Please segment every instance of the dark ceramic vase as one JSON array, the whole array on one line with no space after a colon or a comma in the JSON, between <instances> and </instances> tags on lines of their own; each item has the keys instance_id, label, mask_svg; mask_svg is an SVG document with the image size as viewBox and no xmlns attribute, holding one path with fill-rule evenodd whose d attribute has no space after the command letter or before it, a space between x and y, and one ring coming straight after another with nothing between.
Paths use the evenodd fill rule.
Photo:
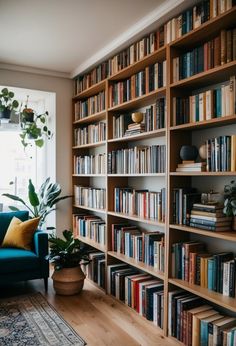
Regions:
<instances>
[{"instance_id":1,"label":"dark ceramic vase","mask_svg":"<svg viewBox=\"0 0 236 346\"><path fill-rule=\"evenodd\" d=\"M180 152L180 156L183 161L195 161L198 155L198 150L195 146L191 145L185 145L181 147Z\"/></svg>"},{"instance_id":2,"label":"dark ceramic vase","mask_svg":"<svg viewBox=\"0 0 236 346\"><path fill-rule=\"evenodd\" d=\"M10 119L11 111L10 109L6 108L4 110L0 111L0 119Z\"/></svg>"}]
</instances>

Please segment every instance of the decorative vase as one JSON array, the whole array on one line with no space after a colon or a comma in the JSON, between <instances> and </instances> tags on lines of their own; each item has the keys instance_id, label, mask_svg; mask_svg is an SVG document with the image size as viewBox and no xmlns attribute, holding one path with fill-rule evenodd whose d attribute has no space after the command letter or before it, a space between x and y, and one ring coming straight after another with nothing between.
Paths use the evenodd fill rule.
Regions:
<instances>
[{"instance_id":1,"label":"decorative vase","mask_svg":"<svg viewBox=\"0 0 236 346\"><path fill-rule=\"evenodd\" d=\"M64 268L60 270L54 272L52 276L53 282L53 287L57 294L62 295L74 295L80 293L83 287L84 283L85 276L80 266L76 267L70 268Z\"/></svg>"},{"instance_id":2,"label":"decorative vase","mask_svg":"<svg viewBox=\"0 0 236 346\"><path fill-rule=\"evenodd\" d=\"M33 123L34 121L34 113L32 112L28 112L30 113L24 113L24 117L26 122Z\"/></svg>"},{"instance_id":3,"label":"decorative vase","mask_svg":"<svg viewBox=\"0 0 236 346\"><path fill-rule=\"evenodd\" d=\"M10 109L6 108L4 110L0 111L0 119L10 119L11 111Z\"/></svg>"},{"instance_id":4,"label":"decorative vase","mask_svg":"<svg viewBox=\"0 0 236 346\"><path fill-rule=\"evenodd\" d=\"M183 161L195 161L198 155L198 148L197 150L196 146L190 145L185 145L181 147L180 152L180 156Z\"/></svg>"},{"instance_id":5,"label":"decorative vase","mask_svg":"<svg viewBox=\"0 0 236 346\"><path fill-rule=\"evenodd\" d=\"M232 223L232 230L235 231L236 231L236 216L233 216Z\"/></svg>"}]
</instances>

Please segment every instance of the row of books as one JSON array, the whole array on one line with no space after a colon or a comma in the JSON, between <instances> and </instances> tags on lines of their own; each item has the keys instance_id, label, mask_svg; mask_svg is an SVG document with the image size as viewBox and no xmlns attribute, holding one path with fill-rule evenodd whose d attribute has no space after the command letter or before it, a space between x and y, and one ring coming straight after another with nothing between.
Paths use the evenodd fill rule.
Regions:
<instances>
[{"instance_id":1,"label":"row of books","mask_svg":"<svg viewBox=\"0 0 236 346\"><path fill-rule=\"evenodd\" d=\"M166 98L158 98L156 103L151 105L152 106L147 107L143 113L143 119L141 123L132 123L132 120L130 114L124 114L113 116L113 138L120 138L124 136L130 136L145 132L147 132L163 128L165 127L166 111Z\"/></svg>"},{"instance_id":2,"label":"row of books","mask_svg":"<svg viewBox=\"0 0 236 346\"><path fill-rule=\"evenodd\" d=\"M164 26L161 26L160 28L153 32L147 35L140 40L134 43L125 49L109 59L105 61L96 67L90 72L82 76L79 76L75 81L75 95L87 89L93 85L100 82L108 77L113 75L125 68L144 58L146 56L153 53L157 50L165 45L164 36Z\"/></svg>"},{"instance_id":3,"label":"row of books","mask_svg":"<svg viewBox=\"0 0 236 346\"><path fill-rule=\"evenodd\" d=\"M152 91L165 86L166 84L166 60L149 66L145 68L145 70L139 72L133 75L129 78L122 81L117 82L113 83L109 86L109 107L112 107L122 103L144 95L149 93Z\"/></svg>"},{"instance_id":4,"label":"row of books","mask_svg":"<svg viewBox=\"0 0 236 346\"><path fill-rule=\"evenodd\" d=\"M206 164L207 162L206 169L207 171L218 172L232 171L236 171L236 134L231 136L221 136L206 140Z\"/></svg>"},{"instance_id":5,"label":"row of books","mask_svg":"<svg viewBox=\"0 0 236 346\"><path fill-rule=\"evenodd\" d=\"M102 154L91 155L81 156L74 156L74 174L105 174L106 172L106 154L104 153Z\"/></svg>"},{"instance_id":6,"label":"row of books","mask_svg":"<svg viewBox=\"0 0 236 346\"><path fill-rule=\"evenodd\" d=\"M181 55L173 59L173 83L178 81L192 76L201 72L206 71L210 69L230 62L236 59L236 28L231 30L222 30L218 36L212 40L207 42L202 45L197 47L192 50Z\"/></svg>"},{"instance_id":7,"label":"row of books","mask_svg":"<svg viewBox=\"0 0 236 346\"><path fill-rule=\"evenodd\" d=\"M166 38L167 44L181 37L194 29L198 28L204 23L210 19L214 18L228 10L232 8L232 1L224 0L220 1L216 0L204 0L199 3L193 7L184 12L177 17L172 18L171 20L166 23Z\"/></svg>"},{"instance_id":8,"label":"row of books","mask_svg":"<svg viewBox=\"0 0 236 346\"><path fill-rule=\"evenodd\" d=\"M101 288L105 289L106 276L105 275L105 254L102 252L94 251L96 250L91 250L91 254L90 252L89 257L90 262L87 266L82 266L84 272L87 278L93 281L98 284Z\"/></svg>"},{"instance_id":9,"label":"row of books","mask_svg":"<svg viewBox=\"0 0 236 346\"><path fill-rule=\"evenodd\" d=\"M75 103L75 121L76 121L80 119L86 118L86 117L102 111L105 109L105 91L102 91L96 95L90 97L85 100L79 101Z\"/></svg>"},{"instance_id":10,"label":"row of books","mask_svg":"<svg viewBox=\"0 0 236 346\"><path fill-rule=\"evenodd\" d=\"M182 36L194 29L197 28L210 19L216 17L232 8L235 4L235 0L204 0L188 10L183 12L178 16L173 18L156 30L147 35L140 40L134 43L110 59L103 62L88 73L78 77L75 81L75 94L79 93L87 89L93 85L120 71L159 49L167 43L169 43Z\"/></svg>"},{"instance_id":11,"label":"row of books","mask_svg":"<svg viewBox=\"0 0 236 346\"><path fill-rule=\"evenodd\" d=\"M229 82L216 88L211 89L197 94L185 97L173 97L173 126L188 123L193 123L197 122L236 114L236 80L235 76L232 76Z\"/></svg>"},{"instance_id":12,"label":"row of books","mask_svg":"<svg viewBox=\"0 0 236 346\"><path fill-rule=\"evenodd\" d=\"M204 243L196 241L191 241L172 244L172 274L174 278L180 279L188 282L192 284L200 285L200 286L216 292L221 293L226 296L235 297L235 271L236 267L235 260L233 253L229 252L214 254L210 254L207 250Z\"/></svg>"},{"instance_id":13,"label":"row of books","mask_svg":"<svg viewBox=\"0 0 236 346\"><path fill-rule=\"evenodd\" d=\"M212 204L208 204L194 203L191 209L190 214L190 226L192 227L204 229L212 231L229 231L231 228L232 218L225 215L224 216L223 209L223 205L219 204L220 203Z\"/></svg>"},{"instance_id":14,"label":"row of books","mask_svg":"<svg viewBox=\"0 0 236 346\"><path fill-rule=\"evenodd\" d=\"M105 245L106 243L106 224L104 220L99 217L95 215L73 214L73 232L75 239L79 236L88 238L100 244Z\"/></svg>"},{"instance_id":15,"label":"row of books","mask_svg":"<svg viewBox=\"0 0 236 346\"><path fill-rule=\"evenodd\" d=\"M149 232L141 230L135 225L125 224L112 224L112 251L118 252L127 256L133 258L138 261L145 263L146 265L154 267L158 271L164 272L164 260L165 248L164 237L163 233L157 232Z\"/></svg>"},{"instance_id":16,"label":"row of books","mask_svg":"<svg viewBox=\"0 0 236 346\"><path fill-rule=\"evenodd\" d=\"M108 293L114 296L118 299L124 302L142 316L151 321L157 326L163 329L164 294L164 286L162 281L155 278L148 274L142 273L136 269L124 263L110 265L107 267L108 283Z\"/></svg>"},{"instance_id":17,"label":"row of books","mask_svg":"<svg viewBox=\"0 0 236 346\"><path fill-rule=\"evenodd\" d=\"M135 146L134 148L122 149L108 153L108 173L113 174L134 174L157 173L165 173L166 155L166 149L165 145L153 145L151 146Z\"/></svg>"},{"instance_id":18,"label":"row of books","mask_svg":"<svg viewBox=\"0 0 236 346\"><path fill-rule=\"evenodd\" d=\"M104 210L106 207L106 190L102 188L94 188L75 185L74 186L74 194L75 204L79 206L83 206L91 208L100 209Z\"/></svg>"},{"instance_id":19,"label":"row of books","mask_svg":"<svg viewBox=\"0 0 236 346\"><path fill-rule=\"evenodd\" d=\"M176 290L169 293L168 306L169 317L168 324L168 334L171 336L176 338L185 345L190 346L208 345L209 346L221 346L225 345L228 346L235 345L236 339L236 318L228 316L224 313L221 313L212 306L205 302L200 298L190 293L180 290Z\"/></svg>"},{"instance_id":20,"label":"row of books","mask_svg":"<svg viewBox=\"0 0 236 346\"><path fill-rule=\"evenodd\" d=\"M128 187L127 188L121 187L122 188L116 187L114 190L114 211L118 213L124 213L132 216L137 216L141 218L150 219L155 220L159 222L164 222L165 218L165 187L159 192L154 192L146 190L136 190L132 188Z\"/></svg>"},{"instance_id":21,"label":"row of books","mask_svg":"<svg viewBox=\"0 0 236 346\"><path fill-rule=\"evenodd\" d=\"M106 140L106 123L104 122L98 122L100 123L93 124L80 128L75 128L74 131L74 145L77 146L95 143Z\"/></svg>"},{"instance_id":22,"label":"row of books","mask_svg":"<svg viewBox=\"0 0 236 346\"><path fill-rule=\"evenodd\" d=\"M173 222L174 224L185 225L190 225L190 216L192 207L194 203L200 203L201 201L201 193L198 192L197 189L193 188L174 188L173 191Z\"/></svg>"}]
</instances>

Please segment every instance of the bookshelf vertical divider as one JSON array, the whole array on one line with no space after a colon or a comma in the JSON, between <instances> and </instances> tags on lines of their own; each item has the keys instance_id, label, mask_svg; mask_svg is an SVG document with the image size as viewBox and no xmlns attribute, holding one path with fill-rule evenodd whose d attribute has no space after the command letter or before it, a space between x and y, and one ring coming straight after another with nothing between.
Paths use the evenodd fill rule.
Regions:
<instances>
[{"instance_id":1,"label":"bookshelf vertical divider","mask_svg":"<svg viewBox=\"0 0 236 346\"><path fill-rule=\"evenodd\" d=\"M173 286L184 288L188 291L201 296L215 303L216 298L211 300L211 293L206 294L195 288L173 279L171 275L171 250L172 244L181 240L186 241L194 231L190 229L183 229L179 226L173 224L172 216L173 212L173 202L172 189L178 187L191 186L193 174L176 174L176 165L179 159L179 150L182 144L192 144L192 132L200 127L205 128L219 126L224 126L228 124L236 124L236 118L232 113L228 118L212 119L201 124L195 124L191 123L174 127L172 122L173 108L172 97L181 95L182 90L187 93L190 86L190 92L197 88L223 81L236 72L236 60L214 69L214 72L208 71L173 84L173 60L185 46L191 45L191 36L195 43L204 41L204 35L210 27L210 37L214 32L214 27L217 34L225 25L227 28L227 14L223 14L221 19L214 18L207 23L173 42L166 45L150 57L146 57L112 76L82 92L81 97L85 98L96 94L102 90L105 90L105 102L104 119L106 123L106 139L104 143L104 151L106 155L106 171L104 176L106 192L106 208L103 216L106 222L106 242L104 250L105 256L105 270L107 274L107 266L114 263L118 260L130 264L131 261L126 260L124 256L114 255L111 251L111 224L117 223L117 219L135 221L148 224L148 220L136 219L128 215L117 215L112 208L114 201L113 191L115 186L126 187L129 182L129 175L108 174L108 164L107 159L109 151L128 145L128 141L138 141L149 137L143 136L125 139L114 139L112 135L113 125L113 115L117 113L138 108L149 105L161 95L165 95L166 101L167 116L165 120L165 128L161 134L150 134L150 138L156 138L165 134L166 154L165 182L166 194L166 213L163 228L165 239L165 271L162 276L164 284L164 309L163 332L164 336L168 336L168 295ZM166 87L156 91L114 107L109 104L109 88L110 84L123 79L129 77L148 66L166 58ZM78 177L72 176L72 185L81 180L81 185L90 181L89 177ZM73 170L73 155L86 152L86 148L73 148L72 165ZM219 301L219 306L222 302L230 310L230 304L227 299L222 296ZM236 13L235 8L229 10L228 17L231 22ZM74 128L80 124L75 124L73 115L72 138L74 138ZM80 97L80 93L73 98L73 106ZM136 267L145 271L145 265L141 266L137 264ZM73 214L80 206L75 207L73 201ZM148 272L155 276L155 272L147 269ZM198 174L203 180L204 172ZM224 235L220 235L218 239L224 239ZM97 119L102 119L102 112ZM91 122L97 121L90 118ZM105 291L107 293L107 282ZM156 227L160 227L157 222ZM156 277L160 277L157 272ZM158 175L155 179L159 179Z\"/></svg>"}]
</instances>

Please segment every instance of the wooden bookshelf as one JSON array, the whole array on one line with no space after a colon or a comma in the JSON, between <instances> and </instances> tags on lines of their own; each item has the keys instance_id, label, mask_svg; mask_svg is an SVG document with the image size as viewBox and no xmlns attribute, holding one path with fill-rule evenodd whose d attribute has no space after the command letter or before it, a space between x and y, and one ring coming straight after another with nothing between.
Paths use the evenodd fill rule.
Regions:
<instances>
[{"instance_id":1,"label":"wooden bookshelf","mask_svg":"<svg viewBox=\"0 0 236 346\"><path fill-rule=\"evenodd\" d=\"M106 141L72 147L73 155L81 155L90 150L103 149L106 154L111 151L139 143L147 140L152 143L156 140L165 140L167 151L166 173L146 174L119 174L79 175L73 174L72 179L74 185L81 179L82 183L93 186L93 182L96 178L103 177L100 181L105 184L107 209L103 210L77 205L72 206L77 213L77 209L103 217L107 224L106 245L102 246L87 238L78 237L85 243L105 253L106 265L123 262L164 281L164 324L163 335L168 336L168 294L174 288L179 288L203 298L207 301L236 313L236 299L224 296L222 294L171 277L171 248L174 243L203 237L207 240L212 241L236 242L236 232L213 232L182 225L173 224L173 188L194 186L194 180L199 180L205 187L211 180L227 179L231 180L236 176L236 172L175 172L179 157L179 149L183 144L191 144L196 131L200 136L202 130L221 128L231 125L236 125L236 114L211 119L182 125L172 126L173 103L172 98L183 94L190 95L195 90L207 88L213 85L228 81L230 76L236 75L236 61L232 61L225 64L194 75L188 78L172 83L173 58L188 50L213 38L224 28L229 29L236 26L236 6L226 12L209 20L200 26L176 40L168 44L149 55L78 94L73 98L73 102L95 95L105 89L106 99L106 107L103 111L76 121L72 120L72 129L100 121L106 121ZM149 227L156 231L161 231L165 236L165 273L159 272L152 267L117 252L111 251L111 224L124 222L137 225L142 229ZM166 222L160 222L156 220L146 219L133 215L114 212L113 187L128 187L136 179L142 181L151 179L166 188ZM167 64L166 86L139 97L109 108L109 85L130 77L150 65L165 60ZM138 110L154 103L160 97L166 97L167 116L165 128L119 138L112 138L113 116ZM170 337L177 344L183 344L174 338ZM156 190L154 186L151 190Z\"/></svg>"},{"instance_id":2,"label":"wooden bookshelf","mask_svg":"<svg viewBox=\"0 0 236 346\"><path fill-rule=\"evenodd\" d=\"M89 239L91 238L81 236L80 235L76 237L76 238L80 240L84 243L91 246L100 251L104 252L106 251L106 247L104 245L94 241L95 240Z\"/></svg>"}]
</instances>

